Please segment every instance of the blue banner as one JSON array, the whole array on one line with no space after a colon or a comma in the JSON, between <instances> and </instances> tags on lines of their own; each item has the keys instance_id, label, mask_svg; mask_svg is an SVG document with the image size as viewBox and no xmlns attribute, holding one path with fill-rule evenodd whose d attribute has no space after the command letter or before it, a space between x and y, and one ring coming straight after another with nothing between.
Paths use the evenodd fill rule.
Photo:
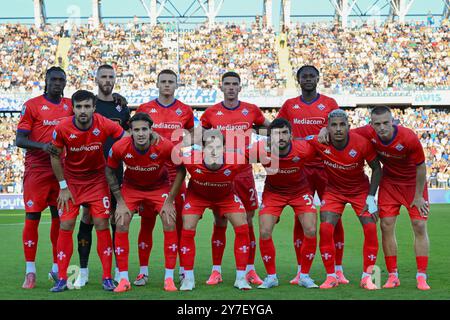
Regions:
<instances>
[{"instance_id":1,"label":"blue banner","mask_svg":"<svg viewBox=\"0 0 450 320\"><path fill-rule=\"evenodd\" d=\"M9 210L24 209L23 195L21 194L0 194L0 210Z\"/></svg>"},{"instance_id":2,"label":"blue banner","mask_svg":"<svg viewBox=\"0 0 450 320\"><path fill-rule=\"evenodd\" d=\"M175 96L176 98L186 104L191 105L211 105L216 103L217 95L217 90L199 89L186 89L182 88L177 90ZM139 105L150 101L157 98L159 94L159 89L151 89L143 91L133 90L128 90L119 92L127 99L129 105Z\"/></svg>"}]
</instances>

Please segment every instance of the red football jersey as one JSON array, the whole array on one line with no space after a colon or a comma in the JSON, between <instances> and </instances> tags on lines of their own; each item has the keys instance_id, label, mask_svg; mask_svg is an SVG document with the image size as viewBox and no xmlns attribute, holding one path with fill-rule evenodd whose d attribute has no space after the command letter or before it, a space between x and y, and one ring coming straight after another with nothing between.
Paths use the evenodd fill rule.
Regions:
<instances>
[{"instance_id":1,"label":"red football jersey","mask_svg":"<svg viewBox=\"0 0 450 320\"><path fill-rule=\"evenodd\" d=\"M232 192L233 192L233 181L235 177L242 169L243 165L229 164L223 164L221 168L217 170L211 170L206 167L203 161L203 154L199 151L192 151L182 155L181 161L191 176L189 180L188 189L194 192L198 195L207 199L220 199ZM230 154L225 154L224 156L227 160Z\"/></svg>"},{"instance_id":2,"label":"red football jersey","mask_svg":"<svg viewBox=\"0 0 450 320\"><path fill-rule=\"evenodd\" d=\"M367 192L369 187L369 181L364 172L364 161L370 162L374 160L377 155L375 150L366 138L350 131L347 145L341 150L336 148L330 144L327 145L319 143L316 136L307 138L307 140L316 150L321 156L328 178L327 190L332 190L337 193L341 193L345 195L352 195Z\"/></svg>"},{"instance_id":3,"label":"red football jersey","mask_svg":"<svg viewBox=\"0 0 450 320\"><path fill-rule=\"evenodd\" d=\"M140 105L136 111L137 112L144 112L149 114L154 123L152 129L159 134L173 143L181 143L182 137L172 140L172 133L178 129L184 129L189 130L194 127L194 115L191 107L176 99L173 103L167 106L163 105L156 99Z\"/></svg>"},{"instance_id":4,"label":"red football jersey","mask_svg":"<svg viewBox=\"0 0 450 320\"><path fill-rule=\"evenodd\" d=\"M75 180L79 183L95 183L95 179L99 176L104 176L104 171L106 163L103 152L103 146L109 136L115 139L121 138L124 133L123 129L118 123L108 119L94 112L92 126L86 130L81 130L75 126L75 116L64 119L56 127L53 133L53 139L52 143L59 148L65 147L65 151L64 174L66 179Z\"/></svg>"},{"instance_id":5,"label":"red football jersey","mask_svg":"<svg viewBox=\"0 0 450 320\"><path fill-rule=\"evenodd\" d=\"M230 109L224 106L223 102L214 105L206 109L200 120L202 127L208 129L219 129L223 135L226 142L226 146L227 150L233 149L231 151L244 150L249 146L251 141L251 130L254 125L260 126L264 124L265 118L261 110L256 105L240 101L239 101L238 106L234 108ZM232 132L237 136L230 141L225 139L227 132ZM252 170L251 165L243 166L243 172L251 173ZM239 142L240 139L245 139L241 142Z\"/></svg>"},{"instance_id":6,"label":"red football jersey","mask_svg":"<svg viewBox=\"0 0 450 320\"><path fill-rule=\"evenodd\" d=\"M278 113L277 118L284 118L290 122L292 126L292 133L294 138L306 138L307 136L319 134L320 130L328 125L328 114L332 111L339 108L339 107L334 99L325 95L319 94L316 99L309 103L304 102L301 96L286 100ZM318 157L313 161L308 162L307 166L321 166L321 159Z\"/></svg>"},{"instance_id":7,"label":"red football jersey","mask_svg":"<svg viewBox=\"0 0 450 320\"><path fill-rule=\"evenodd\" d=\"M128 185L134 188L144 188L147 190L153 190L169 184L167 168L164 166L168 163L172 163L171 156L173 145L170 141L162 137L160 137L158 142L150 146L147 150L142 152L136 148L132 137L125 137L114 144L110 150L107 162L108 166L116 170L123 162L126 166L123 183L124 185Z\"/></svg>"},{"instance_id":8,"label":"red football jersey","mask_svg":"<svg viewBox=\"0 0 450 320\"><path fill-rule=\"evenodd\" d=\"M293 140L288 153L286 156L276 157L275 155L271 160L271 153L266 141L261 141L253 145L247 152L247 157L251 162L258 161L264 166L267 173L265 184L265 189L276 193L288 195L295 194L309 186L303 171L303 167L305 163L315 158L316 152L314 148L310 144L305 141Z\"/></svg>"},{"instance_id":9,"label":"red football jersey","mask_svg":"<svg viewBox=\"0 0 450 320\"><path fill-rule=\"evenodd\" d=\"M373 128L369 125L351 130L367 138L372 144L378 154L383 166L383 174L382 179L388 180L394 184L411 185L415 185L416 181L416 167L425 161L425 157L422 145L413 130L400 126L394 126L394 135L391 141L384 143L378 136Z\"/></svg>"},{"instance_id":10,"label":"red football jersey","mask_svg":"<svg viewBox=\"0 0 450 320\"><path fill-rule=\"evenodd\" d=\"M42 95L29 100L24 103L20 119L16 130L29 133L28 137L30 140L42 143L50 143L52 140L52 132L62 119L73 115L71 99L66 98L62 98L59 104L53 104ZM34 149L30 149L26 151L25 162L25 167L27 170L32 169L37 169L46 171L51 169L50 155L42 150Z\"/></svg>"}]
</instances>

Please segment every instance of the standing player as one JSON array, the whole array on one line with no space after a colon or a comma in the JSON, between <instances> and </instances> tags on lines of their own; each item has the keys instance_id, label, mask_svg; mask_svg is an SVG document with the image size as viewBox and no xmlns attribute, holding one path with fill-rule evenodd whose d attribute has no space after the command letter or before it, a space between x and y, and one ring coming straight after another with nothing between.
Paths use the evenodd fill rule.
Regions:
<instances>
[{"instance_id":1,"label":"standing player","mask_svg":"<svg viewBox=\"0 0 450 320\"><path fill-rule=\"evenodd\" d=\"M64 119L54 130L52 143L57 149L57 155L52 155L51 160L53 171L58 181L61 189L58 198L58 207L60 211L61 224L57 243L59 275L59 280L51 290L53 292L61 292L67 289L67 270L73 251L73 241L72 236L80 206L84 205L89 207L97 233L97 251L103 267L103 289L109 291L115 290L115 286L111 277L112 251L112 242L109 228L110 206L110 195L105 173L106 162L103 153L103 146L109 136L118 140L126 133L118 124L98 114L94 114L95 108L95 95L89 91L79 90L73 94L72 100L74 116ZM59 155L64 148L66 153L63 171Z\"/></svg>"},{"instance_id":2,"label":"standing player","mask_svg":"<svg viewBox=\"0 0 450 320\"><path fill-rule=\"evenodd\" d=\"M150 115L153 122L153 130L161 136L175 144L181 142L183 138L181 134L183 129L188 130L192 135L194 127L194 116L191 107L174 98L177 87L177 76L175 72L171 70L165 69L158 74L157 81L157 87L159 90L159 94L158 98L139 106L136 112L144 112ZM144 206L141 216L141 226L138 239L138 248L140 267L140 271L134 283L136 285L145 285L148 280L148 262L152 245L152 232L155 222L154 208ZM183 207L186 186L184 182L175 200L177 213L176 228L180 240L182 227L182 219L181 215ZM177 172L176 167L168 163L169 181L172 184L175 180ZM183 271L181 266L179 272L182 277Z\"/></svg>"},{"instance_id":3,"label":"standing player","mask_svg":"<svg viewBox=\"0 0 450 320\"><path fill-rule=\"evenodd\" d=\"M297 139L303 139L310 135L315 135L319 134L320 129L327 126L328 114L332 111L339 108L336 102L333 98L317 93L317 86L319 79L319 70L313 66L305 65L300 68L297 72L297 80L301 88L301 96L289 99L282 106L277 116L289 120L293 129L293 137ZM327 176L320 158L316 159L305 164L305 172L313 194L316 192L321 200L327 183ZM344 242L344 232L342 222L340 218L336 225L336 229L334 233L334 239L336 247L336 273L340 284L345 284L348 282L343 273L342 262ZM293 235L294 244L298 265L298 269L296 277L289 282L292 284L298 284L301 270L301 256L302 244L304 240L304 231L297 218L295 219Z\"/></svg>"},{"instance_id":4,"label":"standing player","mask_svg":"<svg viewBox=\"0 0 450 320\"><path fill-rule=\"evenodd\" d=\"M251 132L252 126L263 126L267 128L270 123L256 105L240 101L238 96L242 88L240 76L234 72L226 72L222 77L221 89L224 95L224 101L207 108L200 119L202 127L206 129L219 129L222 133L225 139L227 151L230 149L239 150L245 150L250 143ZM244 168L236 177L234 184L235 191L244 204L247 215L247 219L250 239L250 248L248 264L246 268L246 278L249 283L260 285L262 281L255 271L254 264L256 249L256 241L252 219L258 206L257 194L252 170L252 166L248 164ZM212 246L213 268L210 277L206 283L210 285L215 285L222 281L221 270L221 264L226 241L226 232L227 220L216 212L214 228L211 241Z\"/></svg>"},{"instance_id":5,"label":"standing player","mask_svg":"<svg viewBox=\"0 0 450 320\"><path fill-rule=\"evenodd\" d=\"M243 165L237 165L234 153L227 154L224 152L223 137L219 130L211 130L204 133L203 152L193 151L183 156L182 161L187 170L191 175L186 195L186 199L183 211L183 229L180 243L181 263L186 273L179 290L185 291L195 289L195 283L193 267L195 258L195 239L196 227L206 208L209 208L230 221L235 231L235 238L234 251L236 262L236 279L234 286L239 289L244 290L252 289L246 279L246 267L248 262L250 242L247 219L243 204L239 198L233 191L233 180Z\"/></svg>"},{"instance_id":6,"label":"standing player","mask_svg":"<svg viewBox=\"0 0 450 320\"><path fill-rule=\"evenodd\" d=\"M371 279L372 269L376 261L378 249L377 227L376 226L378 210L374 199L381 176L381 169L376 153L369 140L353 132L349 132L349 127L347 115L343 110L338 109L331 112L328 116L328 124L327 129L330 136L330 145L321 144L316 137L310 136L308 140L321 156L328 176L328 183L322 199L322 204L320 212L320 249L327 276L326 280L319 288L328 289L335 287L339 284L335 271L334 263L335 259L335 248L333 236L336 223L340 220L347 203L351 204L362 225L364 233L363 260L363 271L360 286L365 289L372 290L378 289ZM364 172L364 166L365 160L372 170L370 184Z\"/></svg>"},{"instance_id":7,"label":"standing player","mask_svg":"<svg viewBox=\"0 0 450 320\"><path fill-rule=\"evenodd\" d=\"M313 200L313 195L303 170L304 164L315 157L315 150L306 141L292 140L291 125L286 119L278 118L269 125L269 141L262 141L252 146L247 156L251 162L255 162L253 158L257 158L263 165L267 172L261 208L259 212L260 240L260 246L261 256L268 274L263 283L258 288L266 289L278 286L275 261L276 253L272 237L273 228L278 221L284 208L289 205L294 209L295 215L305 230L304 244L302 248L302 273L300 278L299 285L309 288L314 288L318 287L310 277L309 272L316 250L317 243L316 234L316 210Z\"/></svg>"},{"instance_id":8,"label":"standing player","mask_svg":"<svg viewBox=\"0 0 450 320\"><path fill-rule=\"evenodd\" d=\"M26 264L26 275L22 288L27 289L35 288L36 276L35 258L38 240L38 227L42 211L50 205L51 217L51 224L50 235L53 251L53 265L49 275L56 282L58 278L57 256L56 247L60 222L56 206L59 189L58 183L51 170L50 155L58 153L51 143L52 133L56 125L64 118L72 115L72 105L70 99L63 98L63 93L66 83L66 75L63 69L56 67L52 67L46 71L44 94L25 102L17 129L16 146L27 149L25 160L24 189L24 199L26 215L23 233L23 245Z\"/></svg>"},{"instance_id":9,"label":"standing player","mask_svg":"<svg viewBox=\"0 0 450 320\"><path fill-rule=\"evenodd\" d=\"M354 130L358 134L363 135L371 141L377 152L383 165L383 175L378 196L378 201L381 221L382 241L387 269L389 273L389 277L383 288L393 288L400 285L397 267L397 244L395 234L396 220L402 205L408 210L415 237L415 249L417 269L417 288L421 290L429 290L426 273L428 264L429 246L429 241L427 229L427 223L429 211L428 194L426 183L426 169L424 152L417 135L410 129L400 126L393 125L393 117L390 109L384 105L371 109L371 124Z\"/></svg>"},{"instance_id":10,"label":"standing player","mask_svg":"<svg viewBox=\"0 0 450 320\"><path fill-rule=\"evenodd\" d=\"M164 231L165 274L164 289L168 291L177 291L173 279L174 268L176 264L178 239L175 224L176 214L173 202L183 183L186 174L184 167L177 167L177 175L170 189L166 164L171 163L174 168L171 158L174 147L170 141L153 132L151 128L153 123L149 115L145 113L136 113L130 120L131 132L132 136L115 143L110 151L107 164L106 176L112 192L118 201L116 213L117 221L117 229L115 243L117 263L120 271L120 282L114 292L124 292L131 289L128 274L128 263L129 247L128 232L132 216L142 204L146 203L160 213ZM122 161L126 166L123 185L121 189L115 172L122 166Z\"/></svg>"},{"instance_id":11,"label":"standing player","mask_svg":"<svg viewBox=\"0 0 450 320\"><path fill-rule=\"evenodd\" d=\"M115 84L116 78L115 72L112 66L104 64L97 69L96 78L96 82L98 87L98 91L95 108L95 112L111 120L116 122L125 130L129 130L128 123L130 116L130 111L126 104L123 97L117 94L112 93ZM90 217L89 208L83 206L83 212L79 227L77 238L78 242L78 250L80 261L80 272L74 284L75 287L81 287L88 283L88 262L92 241L92 234L93 224ZM111 222L113 241L114 245L115 226L114 219L114 213L116 205L116 199L112 195L111 202ZM109 151L114 142L113 138L108 138L104 145L104 155L106 159ZM122 183L123 171L117 170L117 178L120 184ZM118 276L117 267L116 269L116 276Z\"/></svg>"}]
</instances>

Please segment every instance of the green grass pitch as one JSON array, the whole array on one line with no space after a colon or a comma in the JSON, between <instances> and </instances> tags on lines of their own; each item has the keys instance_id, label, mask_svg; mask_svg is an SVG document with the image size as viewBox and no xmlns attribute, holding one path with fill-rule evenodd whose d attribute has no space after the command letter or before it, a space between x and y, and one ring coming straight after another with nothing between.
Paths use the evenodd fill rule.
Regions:
<instances>
[{"instance_id":1,"label":"green grass pitch","mask_svg":"<svg viewBox=\"0 0 450 320\"><path fill-rule=\"evenodd\" d=\"M129 292L118 294L102 291L101 286L101 269L94 242L90 260L90 283L80 290L72 290L57 294L48 292L52 284L46 277L51 265L51 247L49 238L50 218L48 213L43 214L39 230L40 235L37 256L37 287L32 290L21 289L25 271L22 245L23 211L0 211L0 231L1 237L0 264L3 280L0 287L0 299L89 299L154 299L158 300L175 299L250 300L254 299L271 300L275 299L294 300L358 299L381 300L404 299L408 300L439 299L450 299L450 248L450 205L432 205L428 228L431 242L429 269L429 280L432 290L425 292L415 289L415 278L416 268L413 247L413 235L408 215L403 208L397 224L397 237L399 249L398 261L401 283L401 288L371 292L358 288L362 265L362 229L353 211L347 207L344 217L345 239L344 266L345 273L350 283L331 290L307 289L289 284L289 280L295 275L297 267L292 242L293 214L292 210L286 209L274 231L274 240L277 251L277 271L281 286L268 290L255 289L241 292L234 288L235 270L233 250L234 235L230 224L227 233L227 244L222 268L224 282L217 286L211 287L204 284L211 270L211 252L210 239L212 231L212 215L207 211L199 224L196 237L197 251L195 264L196 288L193 292L181 292L167 293L162 290L164 266L161 222L157 223L154 232L154 244L150 259L150 283L145 287L135 287ZM137 237L139 226L139 217L135 216L130 231L130 279L134 279L138 272ZM310 275L319 284L325 279L325 271L318 251ZM387 276L381 245L381 235L379 231L380 248L377 264L381 269L381 283L386 282ZM256 268L261 277L266 276L258 249L256 260ZM79 264L75 241L71 264Z\"/></svg>"}]
</instances>

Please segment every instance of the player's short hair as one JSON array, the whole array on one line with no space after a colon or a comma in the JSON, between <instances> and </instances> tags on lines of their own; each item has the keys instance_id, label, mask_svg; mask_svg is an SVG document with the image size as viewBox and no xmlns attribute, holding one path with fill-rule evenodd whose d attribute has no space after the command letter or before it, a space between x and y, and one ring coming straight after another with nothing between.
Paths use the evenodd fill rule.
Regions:
<instances>
[{"instance_id":1,"label":"player's short hair","mask_svg":"<svg viewBox=\"0 0 450 320\"><path fill-rule=\"evenodd\" d=\"M97 75L101 70L105 69L110 70L116 71L115 70L111 65L107 64L104 64L102 65L97 68L97 73L96 71Z\"/></svg>"},{"instance_id":2,"label":"player's short hair","mask_svg":"<svg viewBox=\"0 0 450 320\"><path fill-rule=\"evenodd\" d=\"M85 90L78 90L73 94L71 98L72 102L72 105L75 106L75 102L77 102L87 100L91 100L93 101L93 105L95 108L97 98L96 97L92 92Z\"/></svg>"},{"instance_id":3,"label":"player's short hair","mask_svg":"<svg viewBox=\"0 0 450 320\"><path fill-rule=\"evenodd\" d=\"M142 112L137 112L130 118L129 123L130 127L132 127L132 123L136 121L144 121L148 122L150 129L153 125L153 121L150 116L149 114Z\"/></svg>"},{"instance_id":4,"label":"player's short hair","mask_svg":"<svg viewBox=\"0 0 450 320\"><path fill-rule=\"evenodd\" d=\"M202 136L203 134L202 141L202 146L205 147L208 142L212 142L214 140L219 139L222 143L223 144L224 143L224 139L223 135L220 130L216 129L207 129L209 130L204 130Z\"/></svg>"},{"instance_id":5,"label":"player's short hair","mask_svg":"<svg viewBox=\"0 0 450 320\"><path fill-rule=\"evenodd\" d=\"M392 115L391 109L387 106L377 106L371 109L371 115L381 115L385 113L388 113Z\"/></svg>"},{"instance_id":6,"label":"player's short hair","mask_svg":"<svg viewBox=\"0 0 450 320\"><path fill-rule=\"evenodd\" d=\"M227 77L233 77L238 79L239 81L239 83L241 83L241 79L238 73L237 73L233 71L229 71L225 73L224 73L221 78L221 79L223 83L223 80Z\"/></svg>"},{"instance_id":7,"label":"player's short hair","mask_svg":"<svg viewBox=\"0 0 450 320\"><path fill-rule=\"evenodd\" d=\"M268 128L269 130L269 134L271 134L272 129L280 129L286 127L288 128L290 133L292 132L292 126L290 122L287 119L283 118L275 118L270 124Z\"/></svg>"},{"instance_id":8,"label":"player's short hair","mask_svg":"<svg viewBox=\"0 0 450 320\"><path fill-rule=\"evenodd\" d=\"M298 70L296 75L297 79L297 81L300 77L301 72L306 69L309 68L310 68L314 69L317 74L318 77L320 74L319 70L314 66L312 65L305 65L301 67Z\"/></svg>"},{"instance_id":9,"label":"player's short hair","mask_svg":"<svg viewBox=\"0 0 450 320\"><path fill-rule=\"evenodd\" d=\"M328 114L328 121L331 122L329 121L333 118L344 118L347 124L349 123L348 118L348 116L346 112L342 109L336 109L332 111Z\"/></svg>"},{"instance_id":10,"label":"player's short hair","mask_svg":"<svg viewBox=\"0 0 450 320\"><path fill-rule=\"evenodd\" d=\"M172 70L168 69L163 69L165 70L160 71L157 76L157 81L159 81L159 77L163 74L167 74L175 76L176 80L178 78L176 73Z\"/></svg>"},{"instance_id":11,"label":"player's short hair","mask_svg":"<svg viewBox=\"0 0 450 320\"><path fill-rule=\"evenodd\" d=\"M65 72L61 67L57 66L53 66L46 70L45 79L44 95L45 94L47 94L47 81L50 74L50 73L55 71L62 72L66 78L66 74ZM62 98L64 95L63 91L61 94Z\"/></svg>"}]
</instances>

